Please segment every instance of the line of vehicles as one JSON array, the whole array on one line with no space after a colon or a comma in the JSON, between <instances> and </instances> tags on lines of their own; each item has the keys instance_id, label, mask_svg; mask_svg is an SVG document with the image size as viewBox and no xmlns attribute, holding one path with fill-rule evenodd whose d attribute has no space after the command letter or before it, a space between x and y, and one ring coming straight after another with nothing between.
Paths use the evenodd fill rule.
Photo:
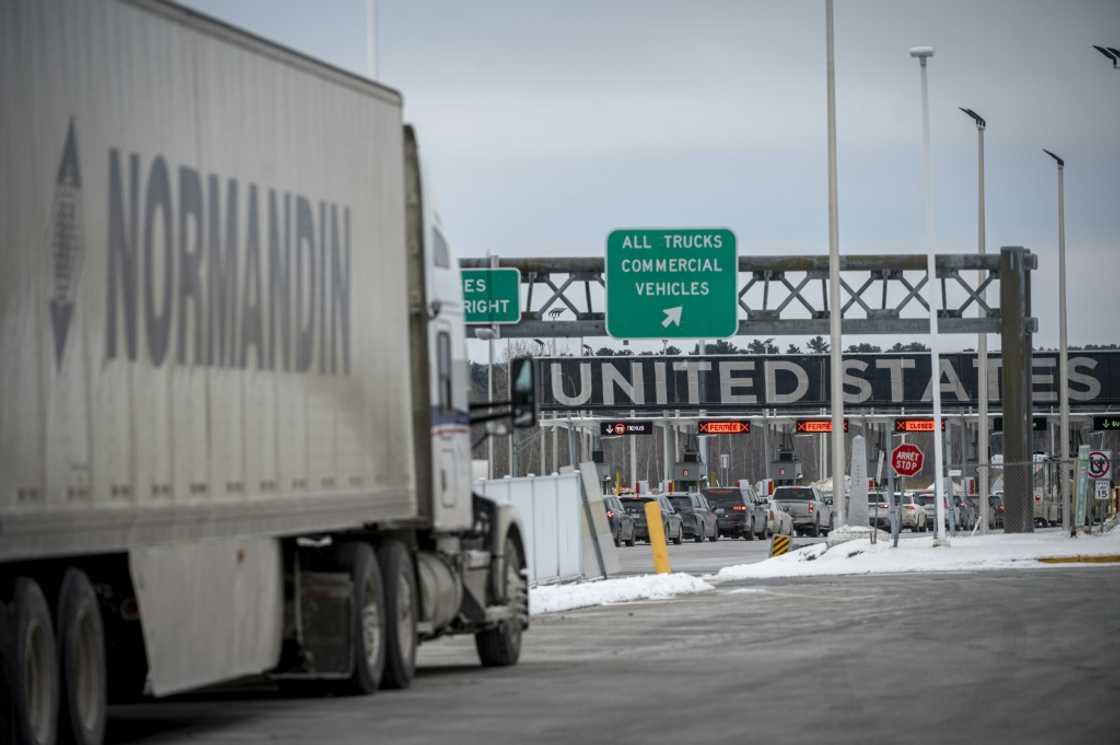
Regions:
<instances>
[{"instance_id":1,"label":"line of vehicles","mask_svg":"<svg viewBox=\"0 0 1120 745\"><path fill-rule=\"evenodd\" d=\"M616 546L633 546L638 541L649 542L649 534L645 506L650 501L658 503L666 541L679 545L688 539L698 543L723 539L764 540L776 534L788 535L801 534L807 521L801 520L801 527L795 517L797 507L772 495L763 495L748 487L709 487L694 491L676 491L642 494L626 493L603 497L613 539ZM826 524L831 528L830 513L826 513Z\"/></svg>"},{"instance_id":2,"label":"line of vehicles","mask_svg":"<svg viewBox=\"0 0 1120 745\"><path fill-rule=\"evenodd\" d=\"M629 492L603 497L613 540L616 546L633 546L639 541L650 541L644 505L653 500L659 505L666 541L678 545L688 540L700 543L724 539L764 540L776 535L827 536L835 526L832 496L815 485L784 485L768 488L769 494L744 484L740 486L702 488L698 491L676 491L642 494ZM932 531L936 518L936 500L932 490L895 492L901 520L900 529L917 533ZM980 516L979 496L954 494L945 496L946 528L967 531L976 527ZM867 492L869 526L890 530L890 505L886 491ZM1004 503L1000 492L989 496L988 525L994 529L1003 528Z\"/></svg>"}]
</instances>

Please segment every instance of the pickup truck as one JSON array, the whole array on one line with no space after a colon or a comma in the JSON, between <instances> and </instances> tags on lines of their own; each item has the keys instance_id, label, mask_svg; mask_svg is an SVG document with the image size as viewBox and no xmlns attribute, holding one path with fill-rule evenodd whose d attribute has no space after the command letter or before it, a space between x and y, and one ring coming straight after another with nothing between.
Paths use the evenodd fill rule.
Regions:
<instances>
[{"instance_id":1,"label":"pickup truck","mask_svg":"<svg viewBox=\"0 0 1120 745\"><path fill-rule=\"evenodd\" d=\"M805 534L812 536L826 535L833 528L833 516L831 507L815 486L779 486L774 491L773 500L784 507L793 519L795 531L800 535Z\"/></svg>"}]
</instances>

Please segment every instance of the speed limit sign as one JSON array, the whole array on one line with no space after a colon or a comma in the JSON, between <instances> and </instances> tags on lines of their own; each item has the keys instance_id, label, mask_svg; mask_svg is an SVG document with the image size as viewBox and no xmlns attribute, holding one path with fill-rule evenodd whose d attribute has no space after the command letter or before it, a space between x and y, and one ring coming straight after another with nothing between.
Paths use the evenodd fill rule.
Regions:
<instances>
[{"instance_id":1,"label":"speed limit sign","mask_svg":"<svg viewBox=\"0 0 1120 745\"><path fill-rule=\"evenodd\" d=\"M1108 482L1111 478L1111 450L1094 450L1089 453L1088 472L1088 477L1094 480Z\"/></svg>"}]
</instances>

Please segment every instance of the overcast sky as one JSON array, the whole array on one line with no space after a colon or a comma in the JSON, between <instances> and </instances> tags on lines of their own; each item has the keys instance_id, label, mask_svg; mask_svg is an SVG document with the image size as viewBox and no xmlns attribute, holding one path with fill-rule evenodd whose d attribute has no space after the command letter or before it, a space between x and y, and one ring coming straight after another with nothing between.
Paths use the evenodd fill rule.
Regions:
<instances>
[{"instance_id":1,"label":"overcast sky","mask_svg":"<svg viewBox=\"0 0 1120 745\"><path fill-rule=\"evenodd\" d=\"M532 1L378 0L378 79L404 93L406 119L416 125L448 235L464 256L601 255L607 233L617 226L727 226L737 233L740 254L827 254L824 16L822 0ZM923 248L919 71L907 48L931 44L930 90L938 252L976 251L976 133L957 106L973 107L987 119L988 248L1021 244L1040 255L1033 291L1041 347L1057 345L1057 234L1055 165L1040 149L1046 147L1065 157L1071 344L1120 342L1120 72L1089 45L1120 46L1120 3L1115 0L836 0L836 22L841 252L849 253L918 252ZM366 73L366 1L357 0L189 0L185 4L355 72ZM947 349L974 346L974 338L945 339ZM871 339L887 347L895 339Z\"/></svg>"}]
</instances>

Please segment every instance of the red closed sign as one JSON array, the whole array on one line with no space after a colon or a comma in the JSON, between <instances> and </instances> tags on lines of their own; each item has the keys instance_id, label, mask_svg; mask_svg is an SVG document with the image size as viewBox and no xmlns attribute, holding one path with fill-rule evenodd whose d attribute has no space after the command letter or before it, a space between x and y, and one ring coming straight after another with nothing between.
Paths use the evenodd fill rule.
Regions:
<instances>
[{"instance_id":1,"label":"red closed sign","mask_svg":"<svg viewBox=\"0 0 1120 745\"><path fill-rule=\"evenodd\" d=\"M920 448L911 443L903 443L895 448L891 454L891 466L899 477L913 477L922 470L924 463L924 455Z\"/></svg>"}]
</instances>

